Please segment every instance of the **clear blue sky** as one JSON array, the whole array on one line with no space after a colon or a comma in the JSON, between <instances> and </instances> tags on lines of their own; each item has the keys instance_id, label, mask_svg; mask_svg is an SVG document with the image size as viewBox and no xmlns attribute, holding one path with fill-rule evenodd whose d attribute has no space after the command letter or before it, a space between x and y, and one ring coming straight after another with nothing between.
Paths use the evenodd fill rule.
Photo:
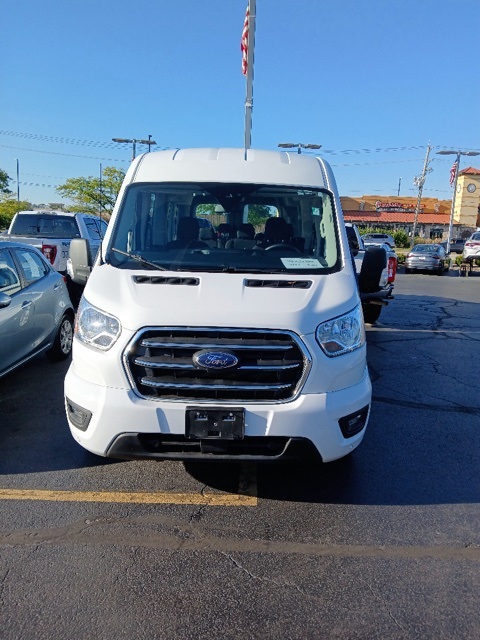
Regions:
<instances>
[{"instance_id":1,"label":"clear blue sky","mask_svg":"<svg viewBox=\"0 0 480 640\"><path fill-rule=\"evenodd\" d=\"M55 186L74 176L98 175L101 166L128 167L132 146L111 143L111 137L146 138L151 134L160 147L243 146L245 81L240 69L240 40L247 0L86 0L62 3L57 0L3 0L0 46L0 167L16 180L16 159L20 168L20 197L35 203L60 202ZM431 168L423 195L450 199L449 173L454 157L435 156L435 151L444 148L480 150L479 0L463 3L447 0L257 0L252 147L274 150L279 142L322 143L322 155L333 165L341 195L396 195L401 177L401 195L417 195L412 180L421 173L428 142L435 146ZM476 158L462 158L462 167L480 165ZM16 182L9 185L16 192Z\"/></svg>"}]
</instances>

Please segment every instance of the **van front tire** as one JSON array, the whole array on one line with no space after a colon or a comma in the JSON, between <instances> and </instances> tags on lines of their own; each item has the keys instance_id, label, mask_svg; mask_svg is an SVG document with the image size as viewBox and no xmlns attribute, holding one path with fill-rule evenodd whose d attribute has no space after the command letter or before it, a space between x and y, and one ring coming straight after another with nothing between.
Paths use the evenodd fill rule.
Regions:
<instances>
[{"instance_id":1,"label":"van front tire","mask_svg":"<svg viewBox=\"0 0 480 640\"><path fill-rule=\"evenodd\" d=\"M362 306L364 318L365 323L373 324L377 321L381 314L382 306L380 305L366 304Z\"/></svg>"}]
</instances>

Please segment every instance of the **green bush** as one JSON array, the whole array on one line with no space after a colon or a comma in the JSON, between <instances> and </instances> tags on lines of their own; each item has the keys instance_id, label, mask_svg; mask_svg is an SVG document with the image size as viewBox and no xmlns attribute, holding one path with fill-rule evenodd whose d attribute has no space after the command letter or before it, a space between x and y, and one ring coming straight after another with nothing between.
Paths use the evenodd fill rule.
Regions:
<instances>
[{"instance_id":1,"label":"green bush","mask_svg":"<svg viewBox=\"0 0 480 640\"><path fill-rule=\"evenodd\" d=\"M395 241L396 247L403 248L408 248L410 245L410 240L407 233L402 229L399 229L392 234Z\"/></svg>"},{"instance_id":2,"label":"green bush","mask_svg":"<svg viewBox=\"0 0 480 640\"><path fill-rule=\"evenodd\" d=\"M390 235L394 238L395 243L396 247L403 248L408 248L410 245L410 240L407 233L402 229L394 231L391 229L379 227L369 227L360 229L360 232L362 236L369 233L382 233Z\"/></svg>"}]
</instances>

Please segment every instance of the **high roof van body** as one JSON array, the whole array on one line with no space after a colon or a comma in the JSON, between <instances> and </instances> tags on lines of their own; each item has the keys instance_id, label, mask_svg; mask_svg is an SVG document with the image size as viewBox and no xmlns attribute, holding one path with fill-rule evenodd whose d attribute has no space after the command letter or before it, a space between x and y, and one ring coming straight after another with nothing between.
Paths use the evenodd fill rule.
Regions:
<instances>
[{"instance_id":1,"label":"high roof van body","mask_svg":"<svg viewBox=\"0 0 480 640\"><path fill-rule=\"evenodd\" d=\"M358 290L334 177L328 164L321 158L289 152L210 148L161 151L140 155L128 169L111 220L78 308L72 362L65 381L65 403L71 433L80 445L99 455L119 458L272 460L311 453L327 462L349 454L363 440L372 397L366 361L365 332Z\"/></svg>"}]
</instances>

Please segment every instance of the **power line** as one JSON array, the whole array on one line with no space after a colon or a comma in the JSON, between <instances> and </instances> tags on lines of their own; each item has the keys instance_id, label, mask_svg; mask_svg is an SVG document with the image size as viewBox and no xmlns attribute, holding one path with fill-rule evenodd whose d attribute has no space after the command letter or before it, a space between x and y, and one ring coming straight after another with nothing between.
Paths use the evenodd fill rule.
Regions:
<instances>
[{"instance_id":1,"label":"power line","mask_svg":"<svg viewBox=\"0 0 480 640\"><path fill-rule=\"evenodd\" d=\"M72 157L82 158L86 159L105 160L112 162L129 162L129 160L108 158L102 157L88 156L77 154L73 154L58 152L48 151L36 149L27 148L12 146L0 144L0 147L18 150L28 151L38 153L43 153L51 155L58 155Z\"/></svg>"},{"instance_id":2,"label":"power line","mask_svg":"<svg viewBox=\"0 0 480 640\"><path fill-rule=\"evenodd\" d=\"M394 160L375 162L351 163L341 164L337 164L331 163L331 167L340 167L363 166L376 165L406 163L418 162L419 158L411 158L413 159L399 160Z\"/></svg>"},{"instance_id":3,"label":"power line","mask_svg":"<svg viewBox=\"0 0 480 640\"><path fill-rule=\"evenodd\" d=\"M88 140L59 136L53 136L37 134L25 132L18 132L6 130L0 130L1 135L40 141L80 146L107 148L111 149L116 147L111 141ZM422 150L426 149L426 145L418 145L414 146L404 146L348 149L338 150L326 149L322 149L322 154L335 155L353 155L400 152L415 150ZM441 150L450 148L450 147L438 145L432 148ZM9 147L13 149L18 147ZM480 149L471 149L475 151Z\"/></svg>"},{"instance_id":4,"label":"power line","mask_svg":"<svg viewBox=\"0 0 480 640\"><path fill-rule=\"evenodd\" d=\"M109 148L115 148L111 141L96 141L77 139L61 137L62 136L51 136L27 133L2 130L0 130L0 134L3 135L42 141L81 146L87 146Z\"/></svg>"}]
</instances>

